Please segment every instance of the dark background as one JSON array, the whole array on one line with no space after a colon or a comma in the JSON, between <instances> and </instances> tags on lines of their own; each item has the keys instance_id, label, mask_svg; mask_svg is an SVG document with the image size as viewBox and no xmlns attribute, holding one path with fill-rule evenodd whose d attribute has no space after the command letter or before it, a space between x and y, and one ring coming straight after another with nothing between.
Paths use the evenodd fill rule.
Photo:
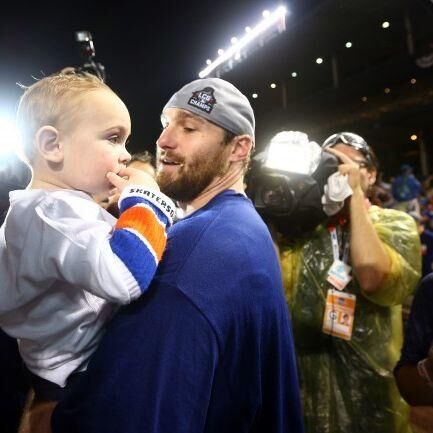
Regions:
<instances>
[{"instance_id":1,"label":"dark background","mask_svg":"<svg viewBox=\"0 0 433 433\"><path fill-rule=\"evenodd\" d=\"M286 20L286 31L270 41L221 78L234 82L250 99L257 116L257 145L260 149L281 129L304 130L313 139L319 142L337 130L349 130L360 133L376 149L387 177L396 174L403 162L413 164L417 173L421 174L419 143L421 139L426 147L431 168L433 137L433 67L419 68L415 59L433 53L433 0L292 0L285 3L290 12ZM38 78L67 66L81 65L78 46L74 39L74 30L89 30L93 35L98 61L104 64L108 73L108 84L123 98L131 113L133 125L130 150L153 149L160 131L159 114L168 98L185 83L197 77L207 58L215 59L217 49L229 46L231 36L241 36L246 25L252 26L258 22L264 9L273 10L281 3L273 1L221 1L165 1L154 3L140 1L112 2L45 2L41 3L3 2L0 19L0 114L14 112L21 91L16 82L28 85ZM333 81L332 57L338 68L338 82ZM383 29L380 24L386 20L390 22L389 29ZM314 62L319 56L325 60L320 66ZM413 143L409 137L415 133L420 138ZM352 41L353 48L344 48L347 41ZM253 91L259 94L258 99L251 99ZM290 77L293 70L299 74L297 78ZM272 81L278 85L276 89L269 88ZM283 86L286 96L283 105ZM409 83L415 77L416 84Z\"/></svg>"},{"instance_id":2,"label":"dark background","mask_svg":"<svg viewBox=\"0 0 433 433\"><path fill-rule=\"evenodd\" d=\"M249 97L256 112L257 128L256 142L259 149L266 145L270 138L282 129L302 130L319 143L333 132L347 130L359 133L376 149L386 177L397 174L402 163L412 163L418 176L432 172L433 162L433 67L417 67L417 59L433 54L433 0L288 0L285 5L291 10L286 20L287 30L250 54L246 59L223 77L236 85ZM259 22L263 9L274 10L279 3L269 0L210 0L148 2L140 1L109 2L59 1L30 2L3 0L0 9L0 116L13 116L21 90L16 82L29 86L35 80L69 66L79 66L82 62L74 35L75 30L89 30L93 35L98 61L104 64L108 73L108 83L122 98L130 110L133 126L130 151L153 150L160 131L159 114L169 97L184 84L196 78L208 58L215 59L218 48L230 46L230 37L243 35L244 27ZM0 382L0 431L15 431L27 384L16 382L21 379L17 361L10 361L9 355L17 354L4 349L0 354L0 364L10 380ZM8 190L22 187L25 176L20 163L11 157L0 156L0 211L8 206ZM424 147L428 166L421 167L420 149ZM391 22L388 30L381 27L384 20ZM323 65L316 64L315 59L320 56L324 59ZM332 71L333 61L338 73L338 81ZM344 48L347 41L352 42L353 48ZM260 96L256 99L250 99L254 91ZM416 141L409 140L412 134L419 136ZM293 70L299 74L295 79L290 76ZM272 82L278 86L274 89L269 88Z\"/></svg>"}]
</instances>

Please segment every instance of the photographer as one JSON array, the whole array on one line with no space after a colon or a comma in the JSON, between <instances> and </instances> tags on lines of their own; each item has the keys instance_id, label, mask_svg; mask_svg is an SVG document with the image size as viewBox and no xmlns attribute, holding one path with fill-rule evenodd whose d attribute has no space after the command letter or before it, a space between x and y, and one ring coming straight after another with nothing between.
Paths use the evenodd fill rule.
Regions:
<instances>
[{"instance_id":1,"label":"photographer","mask_svg":"<svg viewBox=\"0 0 433 433\"><path fill-rule=\"evenodd\" d=\"M415 223L411 217L402 212L371 206L366 194L376 179L378 164L371 148L359 135L343 132L329 137L321 147L339 159L339 181L345 180L350 196L344 200L344 206L337 214L296 240L282 233L278 233L278 243L287 299L292 314L305 419L306 432L313 433L368 432L393 433L410 431L407 414L408 408L400 397L392 375L392 369L396 362L402 338L401 303L412 291L420 275L420 247Z\"/></svg>"}]
</instances>

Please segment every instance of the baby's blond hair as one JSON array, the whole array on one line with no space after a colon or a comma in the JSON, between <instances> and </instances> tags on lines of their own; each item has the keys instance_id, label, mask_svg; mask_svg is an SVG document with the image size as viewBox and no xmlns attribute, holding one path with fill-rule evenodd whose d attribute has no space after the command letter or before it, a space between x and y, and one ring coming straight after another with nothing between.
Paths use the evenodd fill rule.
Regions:
<instances>
[{"instance_id":1,"label":"baby's blond hair","mask_svg":"<svg viewBox=\"0 0 433 433\"><path fill-rule=\"evenodd\" d=\"M71 73L59 73L41 79L26 89L20 99L17 114L17 123L21 138L22 157L31 165L35 155L36 151L34 143L35 134L42 126L49 125L58 128L65 120L70 118L74 112L78 111L80 105L75 97L80 96L87 92L102 89L111 90L103 81L93 75L85 73L81 74Z\"/></svg>"}]
</instances>

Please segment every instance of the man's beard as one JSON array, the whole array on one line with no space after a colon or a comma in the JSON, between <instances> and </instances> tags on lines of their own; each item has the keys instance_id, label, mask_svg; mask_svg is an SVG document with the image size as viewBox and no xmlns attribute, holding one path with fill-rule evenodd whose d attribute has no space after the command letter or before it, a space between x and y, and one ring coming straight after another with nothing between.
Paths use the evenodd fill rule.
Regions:
<instances>
[{"instance_id":1,"label":"man's beard","mask_svg":"<svg viewBox=\"0 0 433 433\"><path fill-rule=\"evenodd\" d=\"M207 153L196 154L189 162L185 163L179 168L174 176L170 173L157 171L156 180L162 192L174 200L181 202L190 202L199 196L212 182L216 178L224 175L227 171L229 165L227 159L227 146L223 145L217 149L214 156ZM172 157L169 153L167 157Z\"/></svg>"}]
</instances>

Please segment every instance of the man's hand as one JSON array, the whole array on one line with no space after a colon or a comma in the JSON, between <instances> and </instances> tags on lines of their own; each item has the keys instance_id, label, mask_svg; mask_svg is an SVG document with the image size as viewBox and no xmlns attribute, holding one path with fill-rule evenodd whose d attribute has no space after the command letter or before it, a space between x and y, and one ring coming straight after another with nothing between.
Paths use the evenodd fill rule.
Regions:
<instances>
[{"instance_id":1,"label":"man's hand","mask_svg":"<svg viewBox=\"0 0 433 433\"><path fill-rule=\"evenodd\" d=\"M359 165L348 156L341 152L333 148L326 148L325 151L329 152L338 158L342 163L338 166L339 172L343 175L347 175L349 184L353 191L362 190L362 183L363 177L367 175L362 171L360 169Z\"/></svg>"},{"instance_id":2,"label":"man's hand","mask_svg":"<svg viewBox=\"0 0 433 433\"><path fill-rule=\"evenodd\" d=\"M159 191L159 186L151 175L141 170L135 169L131 167L122 169L118 174L109 171L106 175L108 179L112 184L119 191L119 195L127 187L130 185L139 185L149 189Z\"/></svg>"}]
</instances>

